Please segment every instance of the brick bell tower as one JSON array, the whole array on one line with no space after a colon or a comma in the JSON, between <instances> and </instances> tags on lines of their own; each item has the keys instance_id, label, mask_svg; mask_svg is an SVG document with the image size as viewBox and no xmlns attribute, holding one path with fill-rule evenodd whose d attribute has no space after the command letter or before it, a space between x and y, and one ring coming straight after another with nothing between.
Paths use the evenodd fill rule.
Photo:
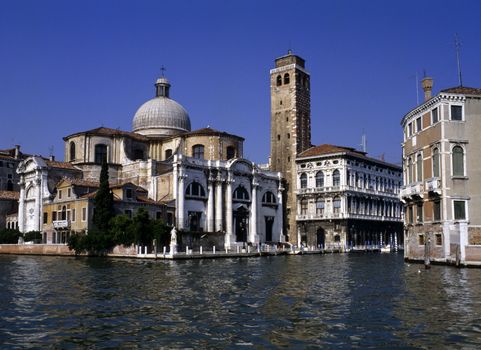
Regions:
<instances>
[{"instance_id":1,"label":"brick bell tower","mask_svg":"<svg viewBox=\"0 0 481 350\"><path fill-rule=\"evenodd\" d=\"M296 219L297 207L296 195L297 181L295 161L298 154L311 147L310 97L310 75L305 69L305 60L295 55L289 50L287 55L275 59L275 68L270 70L271 96L271 129L270 142L271 146L270 159L270 170L281 172L285 180L284 187L285 187L283 204L285 202L284 223L284 232L288 241L294 244L298 244Z\"/></svg>"}]
</instances>

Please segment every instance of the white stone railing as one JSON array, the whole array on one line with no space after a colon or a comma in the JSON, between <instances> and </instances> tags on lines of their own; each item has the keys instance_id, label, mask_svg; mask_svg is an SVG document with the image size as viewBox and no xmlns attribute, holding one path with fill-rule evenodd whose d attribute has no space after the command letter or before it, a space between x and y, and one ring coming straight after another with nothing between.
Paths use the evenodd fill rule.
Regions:
<instances>
[{"instance_id":1,"label":"white stone railing","mask_svg":"<svg viewBox=\"0 0 481 350\"><path fill-rule=\"evenodd\" d=\"M431 178L426 180L425 183L425 187L426 191L431 192L441 193L441 181L439 177L433 177Z\"/></svg>"},{"instance_id":2,"label":"white stone railing","mask_svg":"<svg viewBox=\"0 0 481 350\"><path fill-rule=\"evenodd\" d=\"M70 224L69 220L54 220L53 223L53 227L57 229L62 228L66 228L70 226Z\"/></svg>"},{"instance_id":3,"label":"white stone railing","mask_svg":"<svg viewBox=\"0 0 481 350\"><path fill-rule=\"evenodd\" d=\"M424 187L422 182L417 182L405 186L401 188L400 195L401 198L411 198L417 196L422 198L423 197Z\"/></svg>"}]
</instances>

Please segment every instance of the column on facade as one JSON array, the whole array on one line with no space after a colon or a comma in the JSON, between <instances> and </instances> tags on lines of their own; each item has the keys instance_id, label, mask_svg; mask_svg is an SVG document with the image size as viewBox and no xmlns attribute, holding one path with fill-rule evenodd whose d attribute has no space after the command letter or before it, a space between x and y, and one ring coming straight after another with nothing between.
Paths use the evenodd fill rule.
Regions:
<instances>
[{"instance_id":1,"label":"column on facade","mask_svg":"<svg viewBox=\"0 0 481 350\"><path fill-rule=\"evenodd\" d=\"M278 205L276 215L276 222L278 223L279 231L280 231L279 236L279 242L285 242L285 237L283 233L283 202L282 193L284 189L282 186L282 183L280 179L279 183L278 192L277 198L278 196Z\"/></svg>"},{"instance_id":2,"label":"column on facade","mask_svg":"<svg viewBox=\"0 0 481 350\"><path fill-rule=\"evenodd\" d=\"M179 165L178 176L178 180L177 201L178 205L177 212L177 227L179 230L183 230L185 226L184 227L185 210L184 206L185 198L185 178L186 176L184 172L185 171L182 166L183 165Z\"/></svg>"},{"instance_id":3,"label":"column on facade","mask_svg":"<svg viewBox=\"0 0 481 350\"><path fill-rule=\"evenodd\" d=\"M42 179L38 178L36 179L35 180L35 184L37 188L34 211L34 225L32 228L33 230L40 231L41 229L40 224L40 220L41 212L40 214L42 198L41 180Z\"/></svg>"},{"instance_id":4,"label":"column on facade","mask_svg":"<svg viewBox=\"0 0 481 350\"><path fill-rule=\"evenodd\" d=\"M209 232L213 232L214 230L214 179L209 176L208 183L208 191L207 212L207 231Z\"/></svg>"},{"instance_id":5,"label":"column on facade","mask_svg":"<svg viewBox=\"0 0 481 350\"><path fill-rule=\"evenodd\" d=\"M232 173L229 173L228 176L226 186L226 193L225 191L226 197L226 216L225 220L226 224L225 247L230 247L235 240L233 234L233 218L232 197L232 193L233 193L232 189L234 181Z\"/></svg>"},{"instance_id":6,"label":"column on facade","mask_svg":"<svg viewBox=\"0 0 481 350\"><path fill-rule=\"evenodd\" d=\"M251 217L249 235L249 242L254 243L258 243L259 240L257 232L257 214L258 216L257 209L257 188L259 184L258 183L256 178L254 176L252 183L252 189L251 200L252 198L251 207Z\"/></svg>"},{"instance_id":7,"label":"column on facade","mask_svg":"<svg viewBox=\"0 0 481 350\"><path fill-rule=\"evenodd\" d=\"M222 184L223 180L220 172L217 177L215 199L216 203L215 208L215 230L218 231L222 231L223 229L223 206L222 197L223 199L222 190Z\"/></svg>"},{"instance_id":8,"label":"column on facade","mask_svg":"<svg viewBox=\"0 0 481 350\"><path fill-rule=\"evenodd\" d=\"M18 215L18 228L21 233L25 232L25 183L23 179L21 179L20 184L19 204Z\"/></svg>"}]
</instances>

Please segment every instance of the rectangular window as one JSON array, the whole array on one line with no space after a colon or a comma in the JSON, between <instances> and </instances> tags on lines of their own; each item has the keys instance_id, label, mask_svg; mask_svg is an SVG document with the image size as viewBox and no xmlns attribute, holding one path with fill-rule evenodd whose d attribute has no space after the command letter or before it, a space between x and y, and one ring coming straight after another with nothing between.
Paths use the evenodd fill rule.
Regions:
<instances>
[{"instance_id":1,"label":"rectangular window","mask_svg":"<svg viewBox=\"0 0 481 350\"><path fill-rule=\"evenodd\" d=\"M422 122L421 117L420 117L416 119L416 131L419 132L422 130Z\"/></svg>"},{"instance_id":2,"label":"rectangular window","mask_svg":"<svg viewBox=\"0 0 481 350\"><path fill-rule=\"evenodd\" d=\"M43 221L44 224L47 224L48 222L48 213L46 212L44 212Z\"/></svg>"},{"instance_id":3,"label":"rectangular window","mask_svg":"<svg viewBox=\"0 0 481 350\"><path fill-rule=\"evenodd\" d=\"M87 217L87 208L85 207L83 208L82 209L82 221L86 221Z\"/></svg>"},{"instance_id":4,"label":"rectangular window","mask_svg":"<svg viewBox=\"0 0 481 350\"><path fill-rule=\"evenodd\" d=\"M76 221L76 210L74 207L71 211L71 221L74 222Z\"/></svg>"},{"instance_id":5,"label":"rectangular window","mask_svg":"<svg viewBox=\"0 0 481 350\"><path fill-rule=\"evenodd\" d=\"M156 213L156 219L159 220L162 218L162 212L158 211Z\"/></svg>"},{"instance_id":6,"label":"rectangular window","mask_svg":"<svg viewBox=\"0 0 481 350\"><path fill-rule=\"evenodd\" d=\"M419 245L424 245L425 243L424 235L423 234L419 234L421 235L418 235L418 241Z\"/></svg>"},{"instance_id":7,"label":"rectangular window","mask_svg":"<svg viewBox=\"0 0 481 350\"><path fill-rule=\"evenodd\" d=\"M408 208L408 221L411 225L413 222L413 208L414 207L410 206Z\"/></svg>"},{"instance_id":8,"label":"rectangular window","mask_svg":"<svg viewBox=\"0 0 481 350\"><path fill-rule=\"evenodd\" d=\"M62 190L59 190L58 193L58 199L62 199Z\"/></svg>"},{"instance_id":9,"label":"rectangular window","mask_svg":"<svg viewBox=\"0 0 481 350\"><path fill-rule=\"evenodd\" d=\"M412 123L409 123L408 126L408 135L409 137L412 136L413 132L412 127Z\"/></svg>"},{"instance_id":10,"label":"rectangular window","mask_svg":"<svg viewBox=\"0 0 481 350\"><path fill-rule=\"evenodd\" d=\"M462 106L452 105L451 108L451 120L461 121L462 119Z\"/></svg>"},{"instance_id":11,"label":"rectangular window","mask_svg":"<svg viewBox=\"0 0 481 350\"><path fill-rule=\"evenodd\" d=\"M132 199L132 189L126 189L126 198L128 199Z\"/></svg>"},{"instance_id":12,"label":"rectangular window","mask_svg":"<svg viewBox=\"0 0 481 350\"><path fill-rule=\"evenodd\" d=\"M432 120L432 124L434 124L438 122L439 121L438 112L438 108L436 108L431 111Z\"/></svg>"},{"instance_id":13,"label":"rectangular window","mask_svg":"<svg viewBox=\"0 0 481 350\"><path fill-rule=\"evenodd\" d=\"M67 197L70 198L71 196L71 188L68 188L67 193Z\"/></svg>"},{"instance_id":14,"label":"rectangular window","mask_svg":"<svg viewBox=\"0 0 481 350\"><path fill-rule=\"evenodd\" d=\"M435 244L439 246L443 245L442 244L442 234L438 233L436 233L435 236Z\"/></svg>"},{"instance_id":15,"label":"rectangular window","mask_svg":"<svg viewBox=\"0 0 481 350\"><path fill-rule=\"evenodd\" d=\"M167 214L167 223L168 225L172 225L173 223L173 213L169 212Z\"/></svg>"},{"instance_id":16,"label":"rectangular window","mask_svg":"<svg viewBox=\"0 0 481 350\"><path fill-rule=\"evenodd\" d=\"M416 212L417 218L417 223L422 223L423 221L423 205L421 204L417 204Z\"/></svg>"},{"instance_id":17,"label":"rectangular window","mask_svg":"<svg viewBox=\"0 0 481 350\"><path fill-rule=\"evenodd\" d=\"M465 220L466 218L466 202L464 201L456 201L455 199L454 204L454 219L457 220Z\"/></svg>"},{"instance_id":18,"label":"rectangular window","mask_svg":"<svg viewBox=\"0 0 481 350\"><path fill-rule=\"evenodd\" d=\"M436 221L440 221L441 219L441 202L439 201L434 201L433 204L433 220Z\"/></svg>"}]
</instances>

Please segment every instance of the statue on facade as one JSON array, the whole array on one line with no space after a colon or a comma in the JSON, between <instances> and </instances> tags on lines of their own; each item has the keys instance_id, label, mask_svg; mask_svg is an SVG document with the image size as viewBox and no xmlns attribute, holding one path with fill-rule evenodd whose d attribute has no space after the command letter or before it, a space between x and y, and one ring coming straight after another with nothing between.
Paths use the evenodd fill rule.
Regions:
<instances>
[{"instance_id":1,"label":"statue on facade","mask_svg":"<svg viewBox=\"0 0 481 350\"><path fill-rule=\"evenodd\" d=\"M174 226L171 231L170 248L170 255L173 255L177 253L177 231L175 227L176 226Z\"/></svg>"}]
</instances>

